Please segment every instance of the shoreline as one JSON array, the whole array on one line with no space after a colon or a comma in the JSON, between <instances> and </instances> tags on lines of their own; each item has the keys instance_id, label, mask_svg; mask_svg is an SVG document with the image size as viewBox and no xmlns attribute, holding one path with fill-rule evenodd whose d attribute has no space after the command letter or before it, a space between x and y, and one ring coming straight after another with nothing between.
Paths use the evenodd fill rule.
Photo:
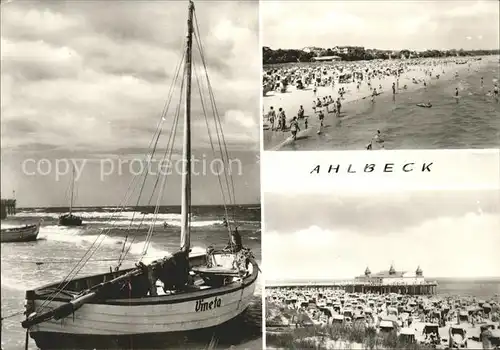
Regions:
<instances>
[{"instance_id":1,"label":"shoreline","mask_svg":"<svg viewBox=\"0 0 500 350\"><path fill-rule=\"evenodd\" d=\"M303 120L299 120L299 126L300 130L297 134L297 142L313 142L320 139L324 131L333 125L353 117L345 111L354 109L372 96L366 82L361 83L359 90L356 89L356 82L352 82L341 83L334 86L318 87L316 95L314 95L312 85L308 86L303 90L297 90L295 86L289 85L285 93L272 91L263 97L263 122L264 126L263 137L264 150L277 151L294 143L288 128L284 131L270 131L267 114L271 105L277 112L280 107L284 108L288 125L301 104L305 111L304 115L308 117L308 129L305 129ZM393 76L384 76L371 79L372 88L376 88L379 93L375 98L375 102L386 103L389 96L393 96L393 100L399 95L404 96L440 83L453 80L455 73L463 74L462 72L467 69L475 69L491 61L485 60L471 62L471 67L467 64L450 64L433 66L429 67L435 71L431 77L425 73L429 70L428 61L409 64L409 69L400 74L398 87L394 96L392 90L392 82L396 83L397 77ZM325 113L324 123L325 127L319 134L319 121L316 114L312 109L312 101L318 97L331 96L335 101L338 96L336 90L342 86L347 92L341 101L342 105L340 119L334 113ZM425 81L428 86L423 86ZM419 83L413 83L414 79ZM383 87L379 92L379 86ZM407 89L402 88L406 85ZM376 130L373 130L373 136ZM439 73L440 77L436 78ZM369 139L365 142L369 143Z\"/></svg>"},{"instance_id":2,"label":"shoreline","mask_svg":"<svg viewBox=\"0 0 500 350\"><path fill-rule=\"evenodd\" d=\"M462 341L468 349L482 348L482 339L492 343L498 340L495 335L484 333L492 324L495 330L500 330L500 295L495 294L495 289L489 289L489 298L474 294L470 295L461 289L449 295L400 293L355 292L322 286L308 286L271 288L266 291L266 334L267 344L274 347L307 346L311 345L318 349L341 349L348 345L358 348L391 349L406 349L410 340L412 349L430 349L435 340L441 345L448 345L457 340L452 336L457 329L463 329ZM435 338L429 337L433 333Z\"/></svg>"}]
</instances>

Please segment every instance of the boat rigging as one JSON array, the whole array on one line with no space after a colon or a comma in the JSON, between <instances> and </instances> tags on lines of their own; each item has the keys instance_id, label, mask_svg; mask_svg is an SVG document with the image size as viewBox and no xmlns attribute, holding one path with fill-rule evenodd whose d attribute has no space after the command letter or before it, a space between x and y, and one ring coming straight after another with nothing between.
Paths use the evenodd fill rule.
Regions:
<instances>
[{"instance_id":1,"label":"boat rigging","mask_svg":"<svg viewBox=\"0 0 500 350\"><path fill-rule=\"evenodd\" d=\"M180 79L179 104L175 110L166 147L161 158L163 164L169 164L175 148L175 141L183 102L183 164L181 194L181 221L179 251L147 264L143 262L151 242L161 203L167 187L167 172L156 173L151 195L145 197L150 206L157 190L155 208L144 243L142 255L134 268L120 269L138 235L127 235L122 247L117 266L111 272L82 277L76 276L99 248L110 229L103 230L85 254L62 281L38 288L26 292L26 317L22 325L40 348L64 348L127 347L133 338L134 347L159 346L154 337L164 338L167 334L205 329L219 325L236 317L246 309L253 295L259 269L252 252L237 239L237 225L234 214L232 218L233 225L226 225L230 241L229 247L223 248L209 246L204 254L191 254L191 197L192 183L191 170L192 142L191 137L192 115L192 80L196 81L200 96L200 102L213 154L217 155L216 144L223 164L229 164L229 156L208 72L193 2L189 1L187 33L179 63L165 104L149 146L151 150L146 156L147 165L142 173L132 180L119 208L110 219L125 208L132 194L138 189L139 195L135 203L137 207L143 197L149 175L149 165L155 158L163 128L166 124L171 102L175 95L175 86ZM235 204L234 184L227 166L223 166L217 173L227 223L229 220L229 204ZM193 55L193 42L199 50L204 75L198 74ZM147 220L144 212L137 229ZM135 211L127 230L132 231L132 224L135 218ZM208 90L209 100L203 98L204 89ZM208 106L214 119L209 121ZM211 121L214 125L215 137L212 136ZM202 84L203 77L206 85Z\"/></svg>"}]
</instances>

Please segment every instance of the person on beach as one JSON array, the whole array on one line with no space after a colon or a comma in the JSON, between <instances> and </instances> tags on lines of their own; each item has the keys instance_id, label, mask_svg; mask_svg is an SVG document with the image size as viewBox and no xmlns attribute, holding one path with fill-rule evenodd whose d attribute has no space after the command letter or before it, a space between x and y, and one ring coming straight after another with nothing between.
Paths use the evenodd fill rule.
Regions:
<instances>
[{"instance_id":1,"label":"person on beach","mask_svg":"<svg viewBox=\"0 0 500 350\"><path fill-rule=\"evenodd\" d=\"M323 127L324 114L322 110L320 110L319 113L318 117L320 121L320 127Z\"/></svg>"},{"instance_id":2,"label":"person on beach","mask_svg":"<svg viewBox=\"0 0 500 350\"><path fill-rule=\"evenodd\" d=\"M317 101L313 100L312 105L313 112L316 113L316 102Z\"/></svg>"},{"instance_id":3,"label":"person on beach","mask_svg":"<svg viewBox=\"0 0 500 350\"><path fill-rule=\"evenodd\" d=\"M392 90L394 96L396 93L396 87L394 81L392 85Z\"/></svg>"},{"instance_id":4,"label":"person on beach","mask_svg":"<svg viewBox=\"0 0 500 350\"><path fill-rule=\"evenodd\" d=\"M271 124L271 130L274 131L275 129L275 125L276 113L272 106L271 106L269 111L268 114L269 123Z\"/></svg>"},{"instance_id":5,"label":"person on beach","mask_svg":"<svg viewBox=\"0 0 500 350\"><path fill-rule=\"evenodd\" d=\"M290 129L292 136L292 137L295 142L297 134L300 129L298 124L297 117L293 117L293 118L290 124Z\"/></svg>"},{"instance_id":6,"label":"person on beach","mask_svg":"<svg viewBox=\"0 0 500 350\"><path fill-rule=\"evenodd\" d=\"M302 105L300 105L297 115L298 118L300 119L304 118L304 109Z\"/></svg>"},{"instance_id":7,"label":"person on beach","mask_svg":"<svg viewBox=\"0 0 500 350\"><path fill-rule=\"evenodd\" d=\"M278 116L278 130L285 131L286 127L286 118L284 110L280 107L279 109Z\"/></svg>"},{"instance_id":8,"label":"person on beach","mask_svg":"<svg viewBox=\"0 0 500 350\"><path fill-rule=\"evenodd\" d=\"M483 76L482 78L481 76L481 88L485 87L484 86Z\"/></svg>"},{"instance_id":9,"label":"person on beach","mask_svg":"<svg viewBox=\"0 0 500 350\"><path fill-rule=\"evenodd\" d=\"M377 96L377 93L376 88L374 88L372 94L371 102L374 103L375 101L375 96Z\"/></svg>"},{"instance_id":10,"label":"person on beach","mask_svg":"<svg viewBox=\"0 0 500 350\"><path fill-rule=\"evenodd\" d=\"M384 140L383 142L382 136L380 130L377 130L377 132L374 136L372 140L373 143L373 141L379 144L383 144Z\"/></svg>"},{"instance_id":11,"label":"person on beach","mask_svg":"<svg viewBox=\"0 0 500 350\"><path fill-rule=\"evenodd\" d=\"M225 250L229 250L233 252L238 252L242 249L243 245L242 244L242 240L241 236L238 231L238 227L235 227L235 229L231 231L231 234L230 239L226 247L225 246Z\"/></svg>"},{"instance_id":12,"label":"person on beach","mask_svg":"<svg viewBox=\"0 0 500 350\"><path fill-rule=\"evenodd\" d=\"M336 102L336 111L337 117L340 117L342 103L341 105L341 102L339 97Z\"/></svg>"}]
</instances>

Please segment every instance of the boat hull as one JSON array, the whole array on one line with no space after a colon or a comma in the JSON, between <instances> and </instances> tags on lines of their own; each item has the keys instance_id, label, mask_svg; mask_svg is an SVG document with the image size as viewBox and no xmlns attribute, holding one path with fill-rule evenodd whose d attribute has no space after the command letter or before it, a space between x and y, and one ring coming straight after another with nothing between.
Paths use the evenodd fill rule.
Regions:
<instances>
[{"instance_id":1,"label":"boat hull","mask_svg":"<svg viewBox=\"0 0 500 350\"><path fill-rule=\"evenodd\" d=\"M34 225L29 225L25 227L14 228L6 229L1 229L1 243L14 242L26 242L33 241L37 240L38 235L40 226L38 223Z\"/></svg>"},{"instance_id":2,"label":"boat hull","mask_svg":"<svg viewBox=\"0 0 500 350\"><path fill-rule=\"evenodd\" d=\"M246 333L250 336L254 336L259 330L255 329L251 332L247 330L248 325L243 321L244 311L238 318L217 326L194 331L179 332L118 335L73 334L53 332L38 332L34 337L37 347L42 350L55 349L118 349L122 350L127 349L182 349L201 348L199 344L208 344L215 335L219 345L227 344L228 349L231 345L240 343L242 334Z\"/></svg>"},{"instance_id":3,"label":"boat hull","mask_svg":"<svg viewBox=\"0 0 500 350\"><path fill-rule=\"evenodd\" d=\"M82 220L80 217L72 215L66 214L59 217L59 225L62 226L81 226L82 224Z\"/></svg>"},{"instance_id":4,"label":"boat hull","mask_svg":"<svg viewBox=\"0 0 500 350\"><path fill-rule=\"evenodd\" d=\"M107 300L103 303L86 303L72 315L58 321L50 320L31 327L30 335L41 349L133 348L155 348L167 346L181 345L188 333L191 337L208 336L208 342L214 328L230 323L246 310L253 298L258 271L243 280L224 287L212 289L203 289L184 294L159 296L136 299ZM55 308L66 302L60 301L53 301L47 310ZM34 299L36 309L43 303L44 299Z\"/></svg>"}]
</instances>

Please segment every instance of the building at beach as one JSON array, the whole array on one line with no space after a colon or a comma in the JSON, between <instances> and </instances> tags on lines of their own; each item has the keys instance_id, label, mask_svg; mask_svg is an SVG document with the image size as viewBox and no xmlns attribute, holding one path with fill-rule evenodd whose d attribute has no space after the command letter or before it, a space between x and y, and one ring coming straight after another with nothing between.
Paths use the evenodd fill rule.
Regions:
<instances>
[{"instance_id":1,"label":"building at beach","mask_svg":"<svg viewBox=\"0 0 500 350\"><path fill-rule=\"evenodd\" d=\"M311 53L312 52L316 54L318 54L323 51L325 51L321 48L317 47L310 46L312 47L306 47L302 48L302 51L307 53Z\"/></svg>"},{"instance_id":2,"label":"building at beach","mask_svg":"<svg viewBox=\"0 0 500 350\"><path fill-rule=\"evenodd\" d=\"M397 271L391 263L389 270L381 271L376 273L372 273L368 266L363 275L355 277L355 283L362 285L382 288L384 292L393 292L396 288L398 293L411 294L431 294L435 292L436 282L429 282L424 278L422 269L419 266L414 272L408 271Z\"/></svg>"},{"instance_id":3,"label":"building at beach","mask_svg":"<svg viewBox=\"0 0 500 350\"><path fill-rule=\"evenodd\" d=\"M312 59L311 60L315 62L327 62L340 61L341 59L341 57L337 56L324 56L320 57L312 57Z\"/></svg>"},{"instance_id":4,"label":"building at beach","mask_svg":"<svg viewBox=\"0 0 500 350\"><path fill-rule=\"evenodd\" d=\"M364 47L352 46L336 46L331 50L337 54L352 55L359 55L364 53L365 52L365 48Z\"/></svg>"},{"instance_id":5,"label":"building at beach","mask_svg":"<svg viewBox=\"0 0 500 350\"><path fill-rule=\"evenodd\" d=\"M266 288L282 288L284 287L293 289L308 288L325 288L337 290L343 290L348 293L366 293L383 294L396 293L408 295L428 295L436 293L438 285L436 281L429 281L424 278L422 269L419 267L413 272L397 271L392 264L388 270L379 272L373 274L368 266L365 270L364 274L353 279L344 281L296 283L279 283L271 285L266 285Z\"/></svg>"},{"instance_id":6,"label":"building at beach","mask_svg":"<svg viewBox=\"0 0 500 350\"><path fill-rule=\"evenodd\" d=\"M425 278L424 278L422 269L419 266L414 272L400 271L396 271L392 264L389 269L389 270L372 273L368 266L363 275L356 277L355 276L355 280L361 282L377 284L387 285L406 284L404 285L410 284L412 285L425 283Z\"/></svg>"}]
</instances>

